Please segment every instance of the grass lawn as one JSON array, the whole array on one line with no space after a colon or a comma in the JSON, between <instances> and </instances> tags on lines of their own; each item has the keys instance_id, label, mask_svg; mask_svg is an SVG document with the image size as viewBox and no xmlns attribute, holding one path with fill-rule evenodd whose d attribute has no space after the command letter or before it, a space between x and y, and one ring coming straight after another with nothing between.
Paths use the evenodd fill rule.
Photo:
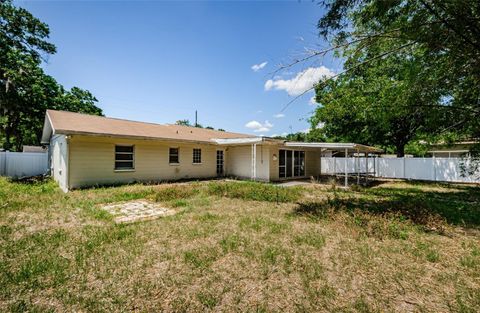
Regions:
<instances>
[{"instance_id":1,"label":"grass lawn","mask_svg":"<svg viewBox=\"0 0 480 313\"><path fill-rule=\"evenodd\" d=\"M354 312L416 311L421 312L480 312L480 188L471 186L392 182L386 182L373 187L345 191L328 186L282 188L266 184L234 182L203 182L153 186L137 185L79 190L64 194L50 181L34 183L15 183L0 177L0 311L166 311L311 312L327 311ZM144 198L177 210L177 214L155 220L128 224L116 224L108 213L99 209L99 205Z\"/></svg>"}]
</instances>

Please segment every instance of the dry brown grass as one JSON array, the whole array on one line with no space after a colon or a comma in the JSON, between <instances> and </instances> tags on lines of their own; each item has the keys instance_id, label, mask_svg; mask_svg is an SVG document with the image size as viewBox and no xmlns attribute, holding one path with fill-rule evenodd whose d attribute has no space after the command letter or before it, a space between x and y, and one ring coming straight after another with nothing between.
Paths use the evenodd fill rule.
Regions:
<instances>
[{"instance_id":1,"label":"dry brown grass","mask_svg":"<svg viewBox=\"0 0 480 313\"><path fill-rule=\"evenodd\" d=\"M352 192L334 191L329 188L308 187L301 190L302 196L297 201L281 203L215 196L205 190L208 182L180 185L186 189L195 189L200 191L169 191L167 196L157 196L169 185L151 186L136 185L75 191L66 195L59 192L51 182L33 186L19 185L0 180L0 200L13 199L0 213L0 311L152 311L295 312L377 312L391 311L440 312L476 312L480 310L480 238L474 218L461 225L442 205L451 196L451 207L466 198L472 203L468 209L478 212L475 202L480 198L479 189L463 187L452 193L441 185L395 184ZM152 221L117 226L111 218L97 209L100 204L144 198L155 199L176 207L178 214ZM399 196L398 190L412 198L412 189L439 197L441 204L429 203L441 217L446 231L428 231L422 223L389 209ZM305 212L298 202L316 205L318 210ZM388 213L382 214L372 209L385 204ZM186 198L174 199L177 192Z\"/></svg>"}]
</instances>

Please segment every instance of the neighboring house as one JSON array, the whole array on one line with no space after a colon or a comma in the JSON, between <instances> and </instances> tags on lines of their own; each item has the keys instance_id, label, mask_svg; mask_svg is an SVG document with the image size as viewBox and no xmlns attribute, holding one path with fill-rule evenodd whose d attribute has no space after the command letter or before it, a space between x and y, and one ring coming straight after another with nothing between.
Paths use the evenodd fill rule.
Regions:
<instances>
[{"instance_id":1,"label":"neighboring house","mask_svg":"<svg viewBox=\"0 0 480 313\"><path fill-rule=\"evenodd\" d=\"M209 178L226 176L265 181L276 181L285 179L315 177L320 174L320 157L322 153L332 150L350 153L367 152L381 152L375 148L356 144L344 143L339 144L290 142L262 137L193 127L168 124L164 125L104 117L61 111L47 110L42 139L42 144L49 144L51 174L64 191L85 186L142 181L158 181Z\"/></svg>"},{"instance_id":2,"label":"neighboring house","mask_svg":"<svg viewBox=\"0 0 480 313\"><path fill-rule=\"evenodd\" d=\"M35 146L27 145L23 145L23 149L22 152L27 153L46 153L47 151L46 147L42 146Z\"/></svg>"},{"instance_id":3,"label":"neighboring house","mask_svg":"<svg viewBox=\"0 0 480 313\"><path fill-rule=\"evenodd\" d=\"M461 141L450 143L441 143L433 144L429 146L428 154L434 157L448 158L453 157L463 157L468 156L470 149L474 146L480 144L480 142L476 140L471 140L469 141Z\"/></svg>"}]
</instances>

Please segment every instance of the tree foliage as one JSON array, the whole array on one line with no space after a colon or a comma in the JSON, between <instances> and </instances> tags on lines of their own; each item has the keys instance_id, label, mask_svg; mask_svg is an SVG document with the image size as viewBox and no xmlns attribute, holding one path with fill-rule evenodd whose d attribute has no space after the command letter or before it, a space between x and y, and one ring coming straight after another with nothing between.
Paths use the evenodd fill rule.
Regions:
<instances>
[{"instance_id":1,"label":"tree foliage","mask_svg":"<svg viewBox=\"0 0 480 313\"><path fill-rule=\"evenodd\" d=\"M42 62L47 56L56 52L55 46L48 41L49 29L47 25L36 18L26 10L15 6L9 1L2 1L0 5L0 52L0 143L6 149L20 150L24 144L39 144L46 110L51 109L63 110L101 115L103 111L95 105L97 99L88 91L75 87L70 90L65 90L53 77L46 75L41 67Z\"/></svg>"},{"instance_id":2,"label":"tree foliage","mask_svg":"<svg viewBox=\"0 0 480 313\"><path fill-rule=\"evenodd\" d=\"M324 121L327 136L340 140L358 141L385 147L394 147L398 155L403 155L405 146L414 139L425 138L433 140L439 137L449 137L453 133L458 136L480 138L480 2L461 0L434 1L430 0L387 1L379 0L334 0L321 2L327 9L327 13L320 19L318 26L320 34L332 43L332 48L315 52L313 56L323 55L331 51L336 51L338 55L345 58L344 70L334 78L316 86L316 100L320 105L311 120L313 126Z\"/></svg>"}]
</instances>

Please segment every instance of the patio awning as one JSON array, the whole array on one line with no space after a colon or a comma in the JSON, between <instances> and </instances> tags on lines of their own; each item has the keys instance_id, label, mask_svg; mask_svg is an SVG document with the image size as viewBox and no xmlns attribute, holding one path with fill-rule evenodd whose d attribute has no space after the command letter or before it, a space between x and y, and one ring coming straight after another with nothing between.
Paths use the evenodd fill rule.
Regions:
<instances>
[{"instance_id":1,"label":"patio awning","mask_svg":"<svg viewBox=\"0 0 480 313\"><path fill-rule=\"evenodd\" d=\"M338 151L342 151L347 150L357 152L376 153L380 153L384 150L374 147L360 144L352 143L336 143L314 142L285 142L285 146L288 147L314 148L319 148L323 151L330 150Z\"/></svg>"},{"instance_id":2,"label":"patio awning","mask_svg":"<svg viewBox=\"0 0 480 313\"><path fill-rule=\"evenodd\" d=\"M280 144L284 141L280 140L266 137L251 137L249 138L216 138L212 139L212 141L219 145L240 145L261 144Z\"/></svg>"}]
</instances>

